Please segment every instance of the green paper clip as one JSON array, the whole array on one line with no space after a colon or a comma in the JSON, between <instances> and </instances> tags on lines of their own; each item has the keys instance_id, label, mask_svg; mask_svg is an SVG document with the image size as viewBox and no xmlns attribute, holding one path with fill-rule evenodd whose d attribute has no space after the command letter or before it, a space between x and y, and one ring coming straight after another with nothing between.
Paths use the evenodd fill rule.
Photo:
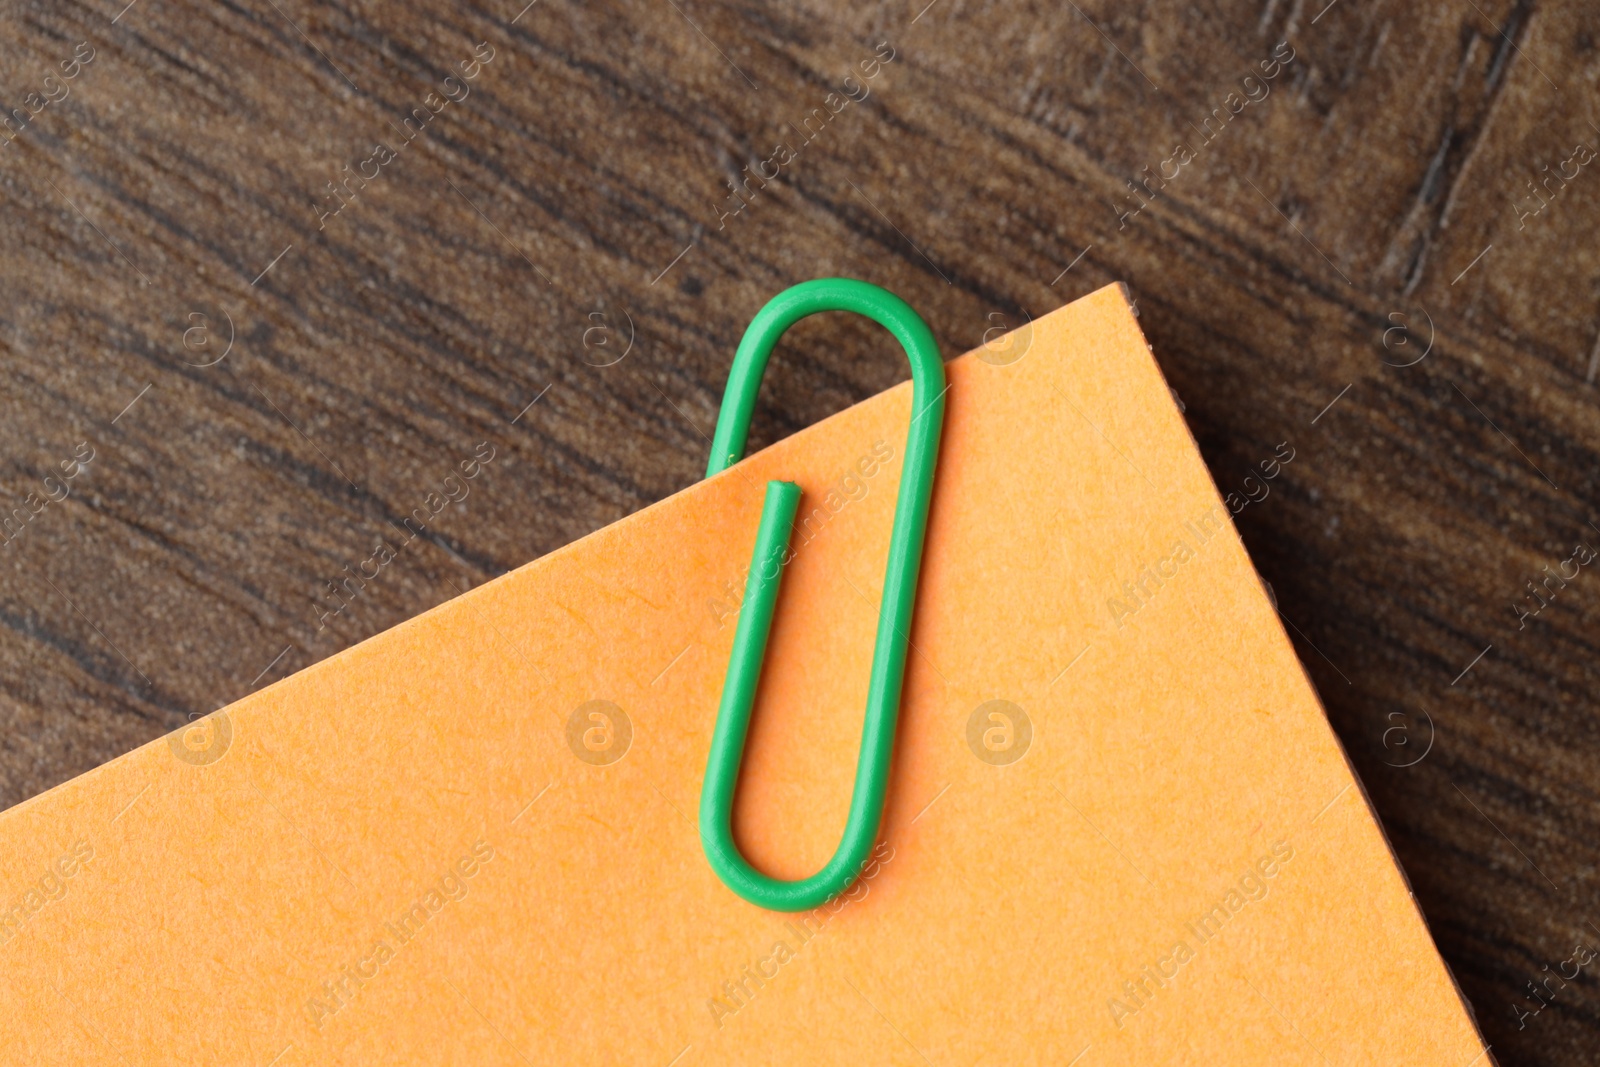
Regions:
<instances>
[{"instance_id":1,"label":"green paper clip","mask_svg":"<svg viewBox=\"0 0 1600 1067\"><path fill-rule=\"evenodd\" d=\"M863 868L880 828L895 737L906 657L944 412L945 376L937 345L927 325L903 300L881 288L860 281L834 278L803 282L774 297L753 319L733 359L707 469L708 478L741 459L760 382L773 348L784 332L798 320L818 312L840 310L860 314L886 327L903 347L910 361L913 385L912 412L889 549L853 795L844 832L834 856L814 875L795 881L779 881L755 871L740 853L731 833L732 806L758 683L801 490L794 482L769 481L709 754L700 808L700 831L704 851L713 870L730 889L755 905L778 911L800 911L820 905L846 889Z\"/></svg>"}]
</instances>

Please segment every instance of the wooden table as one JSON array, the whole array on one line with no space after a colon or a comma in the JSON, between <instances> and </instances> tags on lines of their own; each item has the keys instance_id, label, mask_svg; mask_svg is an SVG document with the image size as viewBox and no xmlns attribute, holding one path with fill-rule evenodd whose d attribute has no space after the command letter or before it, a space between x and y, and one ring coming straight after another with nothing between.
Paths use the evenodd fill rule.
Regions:
<instances>
[{"instance_id":1,"label":"wooden table","mask_svg":"<svg viewBox=\"0 0 1600 1067\"><path fill-rule=\"evenodd\" d=\"M12 4L0 24L0 88L12 117L0 145L6 583L0 594L0 800L10 805L675 491L700 476L729 358L750 315L770 293L818 274L867 277L923 309L950 356L1109 282L1123 279L1220 488L1248 500L1236 520L1401 858L1437 940L1503 1064L1590 1064L1600 1052L1600 998L1587 971L1535 1015L1525 986L1599 938L1600 724L1594 716L1600 583L1576 546L1600 547L1595 419L1600 253L1597 15L1592 4L1523 2L971 3L728 5L700 0L364 5L100 0L92 4ZM905 370L867 326L840 318L798 327L767 379L753 448L892 384ZM424 528L354 596L328 592L420 506ZM428 496L484 441L496 456L469 496L433 513ZM1271 483L1250 475L1285 442L1296 457Z\"/></svg>"}]
</instances>

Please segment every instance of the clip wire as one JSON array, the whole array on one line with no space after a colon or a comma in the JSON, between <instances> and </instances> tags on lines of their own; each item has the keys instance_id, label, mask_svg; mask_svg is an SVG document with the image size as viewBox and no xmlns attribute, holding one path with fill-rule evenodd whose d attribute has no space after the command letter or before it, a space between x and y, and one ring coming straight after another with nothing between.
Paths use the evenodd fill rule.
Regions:
<instances>
[{"instance_id":1,"label":"clip wire","mask_svg":"<svg viewBox=\"0 0 1600 1067\"><path fill-rule=\"evenodd\" d=\"M700 807L700 833L707 860L720 879L744 900L775 911L798 911L816 907L847 889L862 870L880 829L897 726L904 671L944 414L945 376L936 341L926 324L908 304L887 290L856 280L826 277L799 284L777 295L754 317L734 356L714 437L707 477L720 473L742 457L759 386L771 352L783 333L798 320L818 312L840 310L860 314L886 327L903 348L910 362L913 385L912 410L886 568L854 787L844 833L833 857L815 874L795 881L776 880L753 869L734 843L731 823L733 802L783 569L791 557L790 542L801 490L794 482L769 481L708 759Z\"/></svg>"}]
</instances>

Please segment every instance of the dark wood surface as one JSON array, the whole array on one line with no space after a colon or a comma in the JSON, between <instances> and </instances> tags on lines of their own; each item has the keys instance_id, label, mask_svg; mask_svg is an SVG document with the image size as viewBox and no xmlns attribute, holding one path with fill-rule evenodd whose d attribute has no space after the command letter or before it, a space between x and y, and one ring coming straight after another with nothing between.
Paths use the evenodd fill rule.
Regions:
<instances>
[{"instance_id":1,"label":"dark wood surface","mask_svg":"<svg viewBox=\"0 0 1600 1067\"><path fill-rule=\"evenodd\" d=\"M9 521L0 594L0 803L13 804L679 489L700 476L728 362L747 319L772 292L814 275L858 275L897 290L926 315L949 356L1113 280L1124 280L1219 485L1232 493L1284 441L1297 458L1235 517L1489 1041L1502 1064L1593 1064L1600 1056L1596 962L1538 1011L1526 988L1599 939L1600 731L1594 698L1600 577L1576 560L1538 614L1526 586L1600 540L1596 367L1600 266L1599 149L1600 9L1577 1L1138 3L731 4L701 1L345 4L300 0L9 3L0 17L0 88L15 140L1 138L0 487ZM903 371L865 325L831 318L797 328L767 379L753 446L890 386ZM483 441L496 450L488 471L336 615L325 585L362 561ZM730 200L743 167L778 174Z\"/></svg>"}]
</instances>

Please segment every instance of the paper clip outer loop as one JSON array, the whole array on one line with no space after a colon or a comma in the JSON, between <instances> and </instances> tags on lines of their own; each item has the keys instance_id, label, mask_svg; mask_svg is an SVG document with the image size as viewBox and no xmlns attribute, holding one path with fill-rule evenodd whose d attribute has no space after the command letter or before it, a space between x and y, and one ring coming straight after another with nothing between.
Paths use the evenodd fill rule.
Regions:
<instances>
[{"instance_id":1,"label":"paper clip outer loop","mask_svg":"<svg viewBox=\"0 0 1600 1067\"><path fill-rule=\"evenodd\" d=\"M732 808L753 706L801 491L793 482L769 481L709 754L700 805L700 831L704 851L713 870L730 889L755 905L777 911L801 911L820 905L847 889L863 868L880 828L897 727L906 658L944 414L945 376L936 341L926 324L905 301L881 288L857 280L832 278L802 282L773 298L752 320L733 360L706 474L712 476L741 459L759 386L771 352L783 333L799 319L819 312L841 310L864 315L888 329L909 357L913 384L912 410L886 568L854 787L844 833L834 855L819 871L804 879L783 882L760 873L746 861L732 838Z\"/></svg>"}]
</instances>

